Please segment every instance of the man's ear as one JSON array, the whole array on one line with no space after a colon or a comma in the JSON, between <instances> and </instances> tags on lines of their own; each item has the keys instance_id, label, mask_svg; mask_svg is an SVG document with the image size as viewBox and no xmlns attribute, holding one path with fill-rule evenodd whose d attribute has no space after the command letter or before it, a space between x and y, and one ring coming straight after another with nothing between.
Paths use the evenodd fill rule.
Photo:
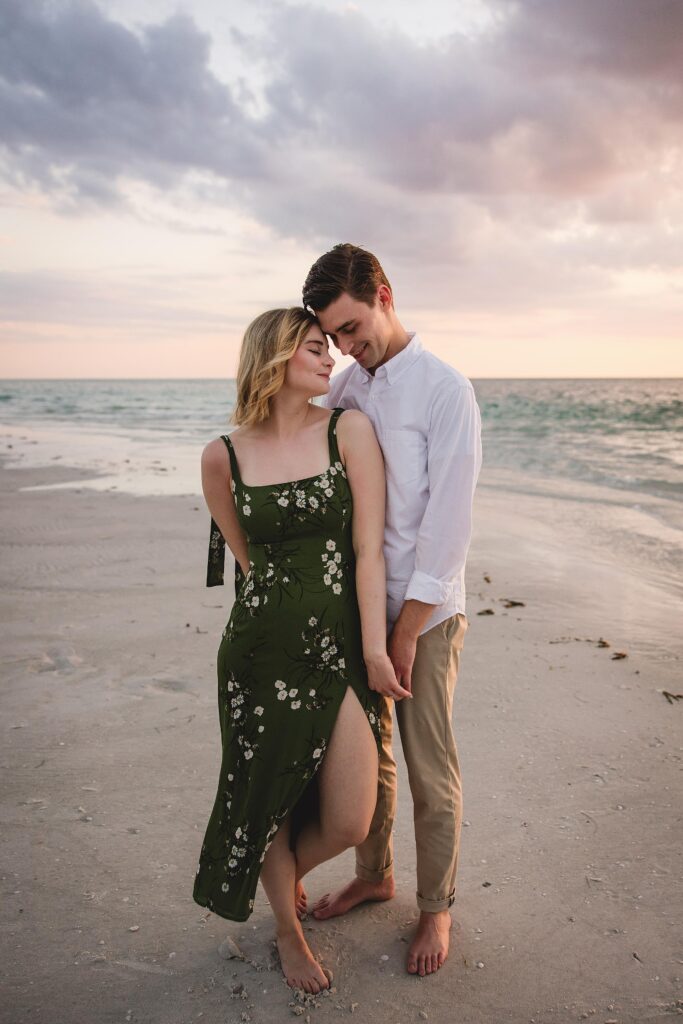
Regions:
<instances>
[{"instance_id":1,"label":"man's ear","mask_svg":"<svg viewBox=\"0 0 683 1024\"><path fill-rule=\"evenodd\" d=\"M393 297L390 286L382 284L378 287L377 296L381 308L385 311L387 311L393 308Z\"/></svg>"}]
</instances>

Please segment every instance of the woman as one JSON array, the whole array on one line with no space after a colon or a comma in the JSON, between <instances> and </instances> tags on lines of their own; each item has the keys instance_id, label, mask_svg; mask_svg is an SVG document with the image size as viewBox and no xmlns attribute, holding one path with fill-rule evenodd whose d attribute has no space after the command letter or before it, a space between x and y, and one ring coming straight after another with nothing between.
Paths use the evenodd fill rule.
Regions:
<instances>
[{"instance_id":1,"label":"woman","mask_svg":"<svg viewBox=\"0 0 683 1024\"><path fill-rule=\"evenodd\" d=\"M366 838L376 801L379 733L378 693L395 693L398 685L386 651L384 559L382 553L385 483L382 456L369 420L360 411L327 410L311 404L311 398L327 393L333 364L327 340L314 317L300 307L265 312L248 327L243 342L237 379L236 432L208 444L202 458L203 490L215 525L213 540L225 538L243 575L218 654L219 704L223 754L218 790L201 853L194 891L195 901L230 920L244 921L251 912L259 875L276 919L277 943L284 975L289 985L316 993L330 984L306 943L296 908L306 900L299 880L314 867Z\"/></svg>"}]
</instances>

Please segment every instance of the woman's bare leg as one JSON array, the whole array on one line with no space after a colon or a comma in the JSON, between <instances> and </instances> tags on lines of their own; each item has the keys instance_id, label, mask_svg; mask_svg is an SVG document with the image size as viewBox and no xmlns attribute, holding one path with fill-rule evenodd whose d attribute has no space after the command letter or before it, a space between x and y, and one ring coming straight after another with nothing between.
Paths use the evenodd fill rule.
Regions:
<instances>
[{"instance_id":1,"label":"woman's bare leg","mask_svg":"<svg viewBox=\"0 0 683 1024\"><path fill-rule=\"evenodd\" d=\"M378 758L376 743L366 716L354 691L348 687L340 708L319 775L320 819L306 824L302 829L296 844L296 878L300 879L317 865L360 843L367 835L374 811L377 795Z\"/></svg>"},{"instance_id":2,"label":"woman's bare leg","mask_svg":"<svg viewBox=\"0 0 683 1024\"><path fill-rule=\"evenodd\" d=\"M260 878L275 917L277 933L276 939L283 972L288 984L314 994L329 986L329 981L314 958L305 940L296 909L296 861L289 845L290 821L286 820L277 833L265 856Z\"/></svg>"}]
</instances>

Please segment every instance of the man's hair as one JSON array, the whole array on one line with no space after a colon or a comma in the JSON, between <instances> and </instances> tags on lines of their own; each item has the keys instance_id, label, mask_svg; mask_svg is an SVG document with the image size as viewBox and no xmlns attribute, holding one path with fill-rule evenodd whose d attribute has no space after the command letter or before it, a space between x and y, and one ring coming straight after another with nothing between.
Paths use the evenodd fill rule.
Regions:
<instances>
[{"instance_id":1,"label":"man's hair","mask_svg":"<svg viewBox=\"0 0 683 1024\"><path fill-rule=\"evenodd\" d=\"M319 258L310 269L303 287L303 305L317 312L324 310L344 292L348 293L352 298L372 306L379 286L383 284L390 287L388 280L377 258L370 252L350 243L339 243Z\"/></svg>"}]
</instances>

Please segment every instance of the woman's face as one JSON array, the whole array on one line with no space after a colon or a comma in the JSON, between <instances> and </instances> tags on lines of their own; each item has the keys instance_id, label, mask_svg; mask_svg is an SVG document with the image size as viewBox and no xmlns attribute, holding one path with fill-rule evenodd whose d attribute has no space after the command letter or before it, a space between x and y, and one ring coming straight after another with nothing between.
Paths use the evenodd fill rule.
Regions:
<instances>
[{"instance_id":1,"label":"woman's face","mask_svg":"<svg viewBox=\"0 0 683 1024\"><path fill-rule=\"evenodd\" d=\"M311 398L328 393L330 376L335 363L329 351L328 341L318 325L312 325L295 353L287 363L285 379L285 386L304 392Z\"/></svg>"}]
</instances>

